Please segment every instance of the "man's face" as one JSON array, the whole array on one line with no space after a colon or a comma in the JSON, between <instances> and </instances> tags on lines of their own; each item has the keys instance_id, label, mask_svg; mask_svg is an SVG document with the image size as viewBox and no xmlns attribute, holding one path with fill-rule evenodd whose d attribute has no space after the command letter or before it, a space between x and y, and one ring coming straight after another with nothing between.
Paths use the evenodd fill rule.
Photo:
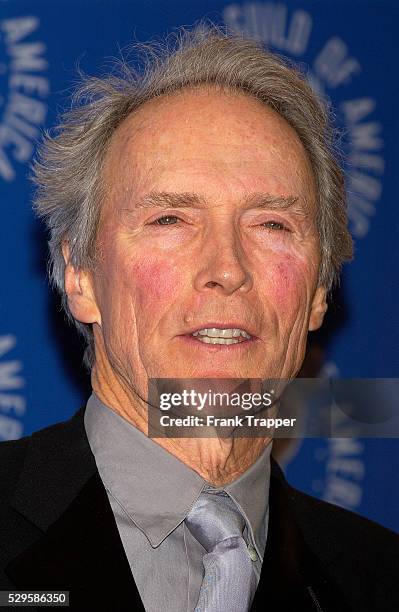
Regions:
<instances>
[{"instance_id":1,"label":"man's face","mask_svg":"<svg viewBox=\"0 0 399 612\"><path fill-rule=\"evenodd\" d=\"M272 378L295 376L302 362L308 329L320 326L325 308L325 290L317 287L319 260L319 246L315 222L315 188L310 164L296 133L280 116L254 99L243 95L197 90L182 92L147 103L117 129L107 153L104 174L107 191L98 239L100 259L92 280L98 312L94 328L97 345L100 338L110 365L134 388L145 389L148 377L233 377ZM212 328L243 330L229 343L214 344ZM200 329L206 336L194 335Z\"/></svg>"}]
</instances>

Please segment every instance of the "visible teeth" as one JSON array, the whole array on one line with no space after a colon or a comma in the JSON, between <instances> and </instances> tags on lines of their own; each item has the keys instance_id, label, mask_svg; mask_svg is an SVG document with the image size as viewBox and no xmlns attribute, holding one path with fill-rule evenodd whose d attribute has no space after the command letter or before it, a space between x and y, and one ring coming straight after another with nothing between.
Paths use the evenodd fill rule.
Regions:
<instances>
[{"instance_id":1,"label":"visible teeth","mask_svg":"<svg viewBox=\"0 0 399 612\"><path fill-rule=\"evenodd\" d=\"M198 337L198 340L204 343L213 344L223 344L227 345L232 344L236 344L240 342L238 339L228 338L219 338L215 337L201 336L202 337Z\"/></svg>"},{"instance_id":2,"label":"visible teeth","mask_svg":"<svg viewBox=\"0 0 399 612\"><path fill-rule=\"evenodd\" d=\"M230 344L240 342L238 338L242 337L246 339L250 339L251 337L248 333L243 330L237 328L229 329L205 328L191 334L199 339L198 340L204 341L205 343L222 344ZM213 340L218 340L217 342Z\"/></svg>"},{"instance_id":3,"label":"visible teeth","mask_svg":"<svg viewBox=\"0 0 399 612\"><path fill-rule=\"evenodd\" d=\"M207 330L205 331L207 331L206 335L212 338L228 338L232 337L232 330L228 329L223 329L211 328Z\"/></svg>"}]
</instances>

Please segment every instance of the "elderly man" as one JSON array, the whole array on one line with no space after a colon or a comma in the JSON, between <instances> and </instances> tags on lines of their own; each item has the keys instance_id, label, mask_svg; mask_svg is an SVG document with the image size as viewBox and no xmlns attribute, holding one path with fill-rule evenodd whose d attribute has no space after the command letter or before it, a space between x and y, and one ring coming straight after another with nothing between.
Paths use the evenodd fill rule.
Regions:
<instances>
[{"instance_id":1,"label":"elderly man","mask_svg":"<svg viewBox=\"0 0 399 612\"><path fill-rule=\"evenodd\" d=\"M18 441L1 445L1 588L11 590L69 590L72 610L117 610L239 612L250 610L386 611L399 609L397 590L398 544L396 536L378 525L290 488L271 454L271 436L247 437L147 438L149 379L293 379L304 359L308 331L319 328L327 308L327 294L344 261L351 258L352 243L347 230L342 175L334 159L327 114L301 75L257 44L207 27L183 33L173 51L152 50L143 73L137 74L124 65L122 75L89 80L81 86L77 107L68 113L54 138L48 136L35 167L38 190L36 207L49 226L53 281L63 294L65 308L86 339L85 363L90 367L93 392L85 408L68 421Z\"/></svg>"}]
</instances>

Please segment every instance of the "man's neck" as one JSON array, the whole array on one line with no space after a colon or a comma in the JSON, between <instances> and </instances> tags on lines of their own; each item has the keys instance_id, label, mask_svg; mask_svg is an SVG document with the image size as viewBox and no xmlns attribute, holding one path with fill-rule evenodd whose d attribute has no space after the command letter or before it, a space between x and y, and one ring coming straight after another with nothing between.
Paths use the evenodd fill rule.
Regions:
<instances>
[{"instance_id":1,"label":"man's neck","mask_svg":"<svg viewBox=\"0 0 399 612\"><path fill-rule=\"evenodd\" d=\"M272 441L271 437L265 438L256 437L246 438L231 437L189 438L174 438L156 437L154 441L200 475L207 481L215 486L224 486L235 480L253 464ZM92 383L93 391L102 402L146 435L148 435L148 413L145 403L136 398L116 380L110 384L109 379L103 377L95 366L92 373Z\"/></svg>"}]
</instances>

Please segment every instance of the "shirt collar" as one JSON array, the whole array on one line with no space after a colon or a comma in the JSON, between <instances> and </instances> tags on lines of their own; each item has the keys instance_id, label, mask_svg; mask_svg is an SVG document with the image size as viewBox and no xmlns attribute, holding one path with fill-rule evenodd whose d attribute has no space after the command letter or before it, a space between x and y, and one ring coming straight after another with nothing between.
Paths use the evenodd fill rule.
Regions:
<instances>
[{"instance_id":1,"label":"shirt collar","mask_svg":"<svg viewBox=\"0 0 399 612\"><path fill-rule=\"evenodd\" d=\"M268 523L268 508L270 477L271 470L270 457L273 443L269 443L265 449L252 466L231 483L225 486L224 489L234 500L244 516L251 532L259 555L263 560L263 556L266 544Z\"/></svg>"},{"instance_id":2,"label":"shirt collar","mask_svg":"<svg viewBox=\"0 0 399 612\"><path fill-rule=\"evenodd\" d=\"M87 403L84 420L88 439L100 475L106 489L140 530L144 533L153 547L158 546L184 519L204 488L211 486L198 474L99 400L93 393ZM267 533L264 528L267 509L270 477L270 461L271 443L255 463L237 479L223 488L240 508L250 528L259 552L263 554Z\"/></svg>"}]
</instances>

